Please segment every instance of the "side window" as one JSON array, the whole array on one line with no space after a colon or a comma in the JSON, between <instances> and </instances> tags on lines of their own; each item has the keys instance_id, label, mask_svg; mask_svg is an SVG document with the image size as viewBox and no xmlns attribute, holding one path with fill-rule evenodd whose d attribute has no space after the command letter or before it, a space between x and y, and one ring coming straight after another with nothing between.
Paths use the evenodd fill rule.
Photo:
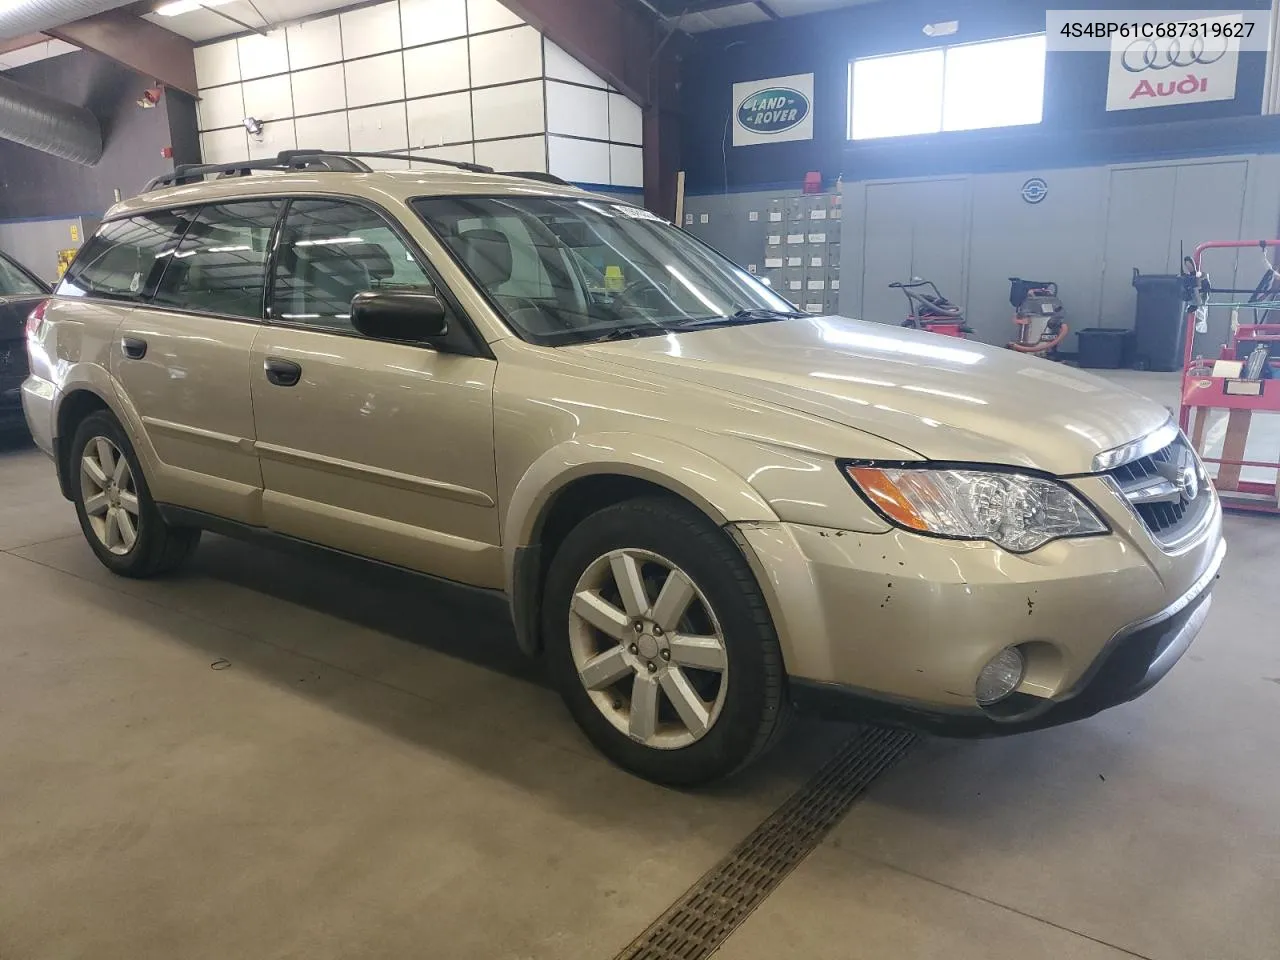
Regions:
<instances>
[{"instance_id":1,"label":"side window","mask_svg":"<svg viewBox=\"0 0 1280 960\"><path fill-rule=\"evenodd\" d=\"M24 272L0 255L0 297L31 295L37 295L43 292L39 285L30 279Z\"/></svg>"},{"instance_id":2,"label":"side window","mask_svg":"<svg viewBox=\"0 0 1280 960\"><path fill-rule=\"evenodd\" d=\"M180 212L159 211L104 223L77 255L56 291L62 296L90 296L129 301L144 301L152 295L179 239L187 226L188 217Z\"/></svg>"},{"instance_id":3,"label":"side window","mask_svg":"<svg viewBox=\"0 0 1280 960\"><path fill-rule=\"evenodd\" d=\"M279 200L222 202L202 207L171 258L152 300L154 304L247 318L260 318L266 281L266 270L271 234L283 203Z\"/></svg>"},{"instance_id":4,"label":"side window","mask_svg":"<svg viewBox=\"0 0 1280 960\"><path fill-rule=\"evenodd\" d=\"M279 243L270 313L274 319L335 330L350 331L350 303L357 293L401 288L432 289L431 281L403 241L381 216L362 206L339 200L294 200L289 208Z\"/></svg>"}]
</instances>

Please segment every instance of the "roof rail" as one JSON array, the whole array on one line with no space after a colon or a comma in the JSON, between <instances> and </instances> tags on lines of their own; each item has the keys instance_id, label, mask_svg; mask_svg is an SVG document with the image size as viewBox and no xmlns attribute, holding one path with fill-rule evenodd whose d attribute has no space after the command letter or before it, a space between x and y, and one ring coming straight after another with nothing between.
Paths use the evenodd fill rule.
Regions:
<instances>
[{"instance_id":1,"label":"roof rail","mask_svg":"<svg viewBox=\"0 0 1280 960\"><path fill-rule=\"evenodd\" d=\"M282 162L295 162L301 159L323 157L391 159L448 166L472 172L491 174L495 172L492 167L461 161L454 161L431 157L415 156L412 151L416 149L430 149L428 148L411 148L407 150L363 151L345 150L335 151L308 148L283 151L277 159Z\"/></svg>"},{"instance_id":2,"label":"roof rail","mask_svg":"<svg viewBox=\"0 0 1280 960\"><path fill-rule=\"evenodd\" d=\"M221 178L250 176L255 171L310 170L368 173L373 169L361 158L401 160L417 163L436 164L484 174L495 174L494 168L479 164L413 155L413 150L427 148L411 148L405 151L335 151L320 149L295 149L282 151L276 157L217 164L180 164L172 172L160 175L149 181L143 189L145 193L163 186L183 185L200 181L211 175ZM565 186L573 186L570 182L552 174L535 171L510 171L496 174Z\"/></svg>"},{"instance_id":3,"label":"roof rail","mask_svg":"<svg viewBox=\"0 0 1280 960\"><path fill-rule=\"evenodd\" d=\"M501 171L498 175L515 177L558 185L569 186L573 186L572 183L564 179L553 174L536 171Z\"/></svg>"},{"instance_id":4,"label":"roof rail","mask_svg":"<svg viewBox=\"0 0 1280 960\"><path fill-rule=\"evenodd\" d=\"M315 169L339 172L369 172L371 168L364 163L337 155L317 156L286 157L286 153L292 153L297 151L287 151L276 157L217 164L180 164L170 173L161 174L148 182L142 192L147 192L162 186L183 185L200 181L215 173L219 178L247 176L256 171L276 171L292 169Z\"/></svg>"}]
</instances>

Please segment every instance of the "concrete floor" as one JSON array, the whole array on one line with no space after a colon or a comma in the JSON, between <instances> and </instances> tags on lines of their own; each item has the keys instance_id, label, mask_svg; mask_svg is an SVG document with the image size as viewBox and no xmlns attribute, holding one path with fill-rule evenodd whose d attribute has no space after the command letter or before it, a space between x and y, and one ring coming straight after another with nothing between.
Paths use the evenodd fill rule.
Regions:
<instances>
[{"instance_id":1,"label":"concrete floor","mask_svg":"<svg viewBox=\"0 0 1280 960\"><path fill-rule=\"evenodd\" d=\"M797 787L850 731L837 725L798 722L778 751L742 778L711 790L683 793L654 787L616 771L588 748L534 668L516 654L503 610L484 600L339 559L283 556L210 536L184 575L146 584L111 578L89 553L44 457L27 446L0 450L0 826L0 958L122 958L588 958L608 960ZM1274 586L1280 552L1280 520L1230 517L1228 562L1206 630L1183 663L1147 697L1067 728L991 742L926 741L889 773L718 952L726 960L944 957L948 960L1276 958L1280 953L1280 765L1276 764L1280 711L1280 593ZM1152 379L1141 384L1162 397L1168 385Z\"/></svg>"}]
</instances>

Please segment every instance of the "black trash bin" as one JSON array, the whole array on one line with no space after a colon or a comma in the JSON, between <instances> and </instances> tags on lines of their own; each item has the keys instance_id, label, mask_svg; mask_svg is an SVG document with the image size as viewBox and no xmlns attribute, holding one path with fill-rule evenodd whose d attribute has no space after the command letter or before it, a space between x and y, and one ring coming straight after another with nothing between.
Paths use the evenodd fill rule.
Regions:
<instances>
[{"instance_id":1,"label":"black trash bin","mask_svg":"<svg viewBox=\"0 0 1280 960\"><path fill-rule=\"evenodd\" d=\"M1121 329L1105 328L1086 328L1078 332L1078 362L1081 367L1095 369L1118 369L1121 365L1129 332Z\"/></svg>"},{"instance_id":2,"label":"black trash bin","mask_svg":"<svg viewBox=\"0 0 1280 960\"><path fill-rule=\"evenodd\" d=\"M1135 267L1132 283L1137 292L1137 299L1134 328L1133 368L1157 371L1173 371L1182 369L1186 315L1184 299L1185 293L1183 278L1179 275L1142 275Z\"/></svg>"}]
</instances>

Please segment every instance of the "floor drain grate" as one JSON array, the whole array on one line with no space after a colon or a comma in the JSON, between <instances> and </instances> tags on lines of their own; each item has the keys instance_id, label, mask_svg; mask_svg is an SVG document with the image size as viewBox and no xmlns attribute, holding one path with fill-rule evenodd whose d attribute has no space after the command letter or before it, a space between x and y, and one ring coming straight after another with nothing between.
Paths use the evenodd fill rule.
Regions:
<instances>
[{"instance_id":1,"label":"floor drain grate","mask_svg":"<svg viewBox=\"0 0 1280 960\"><path fill-rule=\"evenodd\" d=\"M911 732L882 728L866 728L851 737L819 771L717 865L710 870L645 931L617 955L616 960L700 960L711 955L737 927L825 837L876 778L903 756L916 738Z\"/></svg>"}]
</instances>

